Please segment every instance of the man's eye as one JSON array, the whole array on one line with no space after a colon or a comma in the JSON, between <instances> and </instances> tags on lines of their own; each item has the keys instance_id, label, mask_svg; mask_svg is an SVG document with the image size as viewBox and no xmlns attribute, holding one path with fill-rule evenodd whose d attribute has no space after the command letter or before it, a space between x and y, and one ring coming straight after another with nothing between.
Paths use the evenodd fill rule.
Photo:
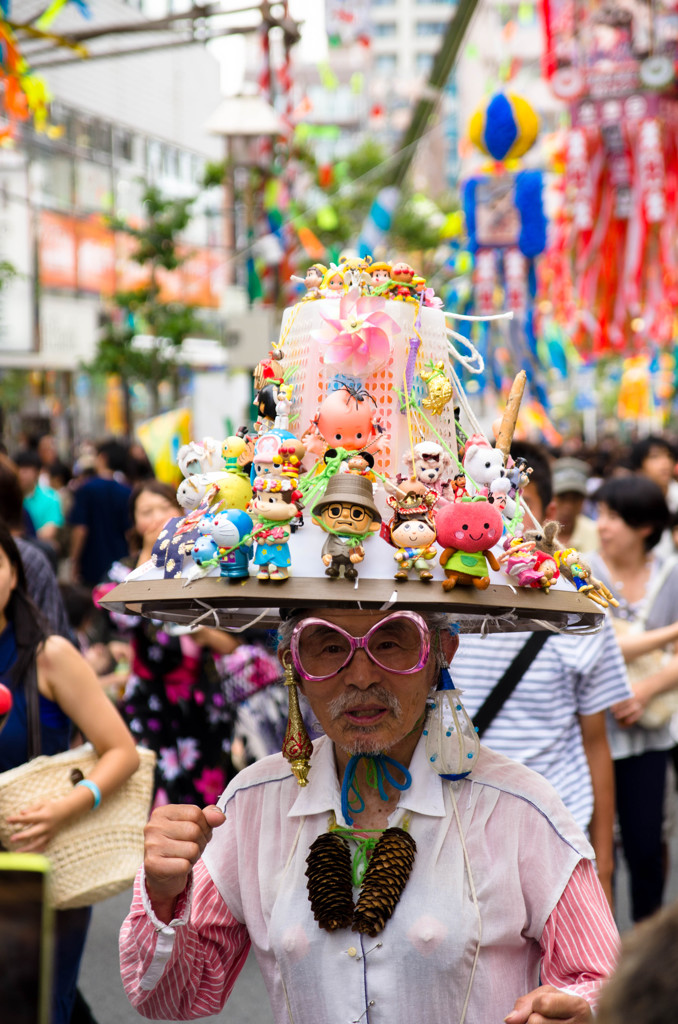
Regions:
<instances>
[{"instance_id":1,"label":"man's eye","mask_svg":"<svg viewBox=\"0 0 678 1024\"><path fill-rule=\"evenodd\" d=\"M329 507L329 513L331 517L337 518L341 516L342 511L342 507L339 505L333 505Z\"/></svg>"},{"instance_id":2,"label":"man's eye","mask_svg":"<svg viewBox=\"0 0 678 1024\"><path fill-rule=\"evenodd\" d=\"M351 518L356 521L361 519L364 514L362 509L358 508L353 508L351 511Z\"/></svg>"}]
</instances>

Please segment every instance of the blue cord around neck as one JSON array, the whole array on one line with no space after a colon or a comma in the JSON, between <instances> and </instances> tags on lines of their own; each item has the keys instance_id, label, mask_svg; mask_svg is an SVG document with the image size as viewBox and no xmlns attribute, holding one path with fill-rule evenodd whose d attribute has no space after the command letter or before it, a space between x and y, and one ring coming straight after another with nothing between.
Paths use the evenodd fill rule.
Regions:
<instances>
[{"instance_id":1,"label":"blue cord around neck","mask_svg":"<svg viewBox=\"0 0 678 1024\"><path fill-rule=\"evenodd\" d=\"M354 825L354 819L351 813L358 814L364 809L365 803L355 782L358 763L362 759L372 763L376 778L376 784L380 797L384 802L388 801L388 795L385 788L385 781L399 791L405 791L411 786L412 778L407 768L396 760L383 754L368 755L358 754L352 756L347 765L344 774L341 791L341 803L342 815L349 826ZM402 774L403 782L398 782L392 773L391 768ZM351 804L352 793L355 799Z\"/></svg>"}]
</instances>

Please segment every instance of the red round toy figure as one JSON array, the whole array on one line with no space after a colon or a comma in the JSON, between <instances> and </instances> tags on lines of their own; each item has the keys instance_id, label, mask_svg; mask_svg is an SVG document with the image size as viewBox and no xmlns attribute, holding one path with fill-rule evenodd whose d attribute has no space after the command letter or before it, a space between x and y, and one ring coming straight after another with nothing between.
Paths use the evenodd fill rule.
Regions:
<instances>
[{"instance_id":1,"label":"red round toy figure","mask_svg":"<svg viewBox=\"0 0 678 1024\"><path fill-rule=\"evenodd\" d=\"M471 585L480 590L486 589L489 584L488 563L496 571L501 567L491 549L501 538L503 530L503 521L500 511L483 497L476 496L472 498L464 498L442 508L436 517L437 540L445 548L440 557L440 563L443 567L447 578L442 585L445 591L453 590L457 583Z\"/></svg>"},{"instance_id":2,"label":"red round toy figure","mask_svg":"<svg viewBox=\"0 0 678 1024\"><path fill-rule=\"evenodd\" d=\"M2 730L12 708L13 702L11 691L3 684L0 683L0 730Z\"/></svg>"}]
</instances>

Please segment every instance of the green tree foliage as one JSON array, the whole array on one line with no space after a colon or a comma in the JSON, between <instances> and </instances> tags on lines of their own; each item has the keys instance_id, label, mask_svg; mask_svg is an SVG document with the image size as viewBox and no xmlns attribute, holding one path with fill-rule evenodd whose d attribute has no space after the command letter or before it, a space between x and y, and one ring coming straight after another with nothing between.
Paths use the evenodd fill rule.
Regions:
<instances>
[{"instance_id":1,"label":"green tree foliage","mask_svg":"<svg viewBox=\"0 0 678 1024\"><path fill-rule=\"evenodd\" d=\"M148 283L130 291L118 292L113 296L112 307L103 324L95 356L86 369L93 374L120 375L127 395L131 383L140 382L148 387L154 413L158 411L158 387L162 381L171 380L176 392L178 384L176 354L186 337L202 333L204 329L196 306L178 301L164 301L161 297L162 272L177 270L188 256L180 250L180 236L189 225L195 198L167 199L156 186L146 185L143 195L145 221L141 227L134 226L119 218L111 218L110 226L134 239L136 246L130 257L147 270ZM131 427L128 404L128 430ZM144 344L140 343L139 336L144 337Z\"/></svg>"},{"instance_id":2,"label":"green tree foliage","mask_svg":"<svg viewBox=\"0 0 678 1024\"><path fill-rule=\"evenodd\" d=\"M368 211L381 189L390 182L391 164L387 151L380 143L369 138L344 158L330 167L319 166L308 141L294 142L289 155L311 177L310 186L293 206L292 214L309 227L332 255L344 248L355 248ZM450 194L439 197L435 202L414 192L407 179L401 188L399 201L395 210L389 235L384 243L389 252L416 253L422 258L440 245L440 228L444 215L458 208L457 198Z\"/></svg>"}]
</instances>

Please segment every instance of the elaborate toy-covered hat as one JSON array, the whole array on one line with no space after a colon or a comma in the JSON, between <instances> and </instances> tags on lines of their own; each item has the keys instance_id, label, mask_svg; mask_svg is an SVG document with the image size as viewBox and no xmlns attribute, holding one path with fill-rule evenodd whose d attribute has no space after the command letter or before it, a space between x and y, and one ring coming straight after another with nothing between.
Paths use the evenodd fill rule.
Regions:
<instances>
[{"instance_id":1,"label":"elaborate toy-covered hat","mask_svg":"<svg viewBox=\"0 0 678 1024\"><path fill-rule=\"evenodd\" d=\"M214 559L192 558L195 542L213 529L211 514L232 507L217 472L192 463L182 469L187 478L178 493L188 513L173 528L180 539L171 575L162 556L138 568L106 600L107 605L178 623L208 622L228 629L255 621L277 624L281 608L358 607L369 609L399 608L448 612L466 630L554 629L583 632L599 627L606 598L600 591L579 592L566 573L566 560L540 558L537 540L516 550L525 528L534 526L521 494L530 473L512 461L510 448L525 380L520 374L509 394L495 445L487 438L475 417L455 368L461 362L469 372L482 372L482 359L469 341L450 328L438 297L398 272L376 285L366 271L391 270L400 263L353 261L329 268L335 290L309 289L305 298L284 312L272 376L255 369L255 377L267 391L265 409L248 437L223 441L223 476L236 481L248 498L234 503L251 517L252 529L241 533L237 548L238 574L232 569L235 552L214 540L219 553ZM355 527L323 514L333 502L356 504ZM418 530L425 543L402 520L427 517ZM237 474L227 459L238 453ZM394 518L400 527L394 540ZM249 452L250 467L241 463Z\"/></svg>"}]
</instances>

